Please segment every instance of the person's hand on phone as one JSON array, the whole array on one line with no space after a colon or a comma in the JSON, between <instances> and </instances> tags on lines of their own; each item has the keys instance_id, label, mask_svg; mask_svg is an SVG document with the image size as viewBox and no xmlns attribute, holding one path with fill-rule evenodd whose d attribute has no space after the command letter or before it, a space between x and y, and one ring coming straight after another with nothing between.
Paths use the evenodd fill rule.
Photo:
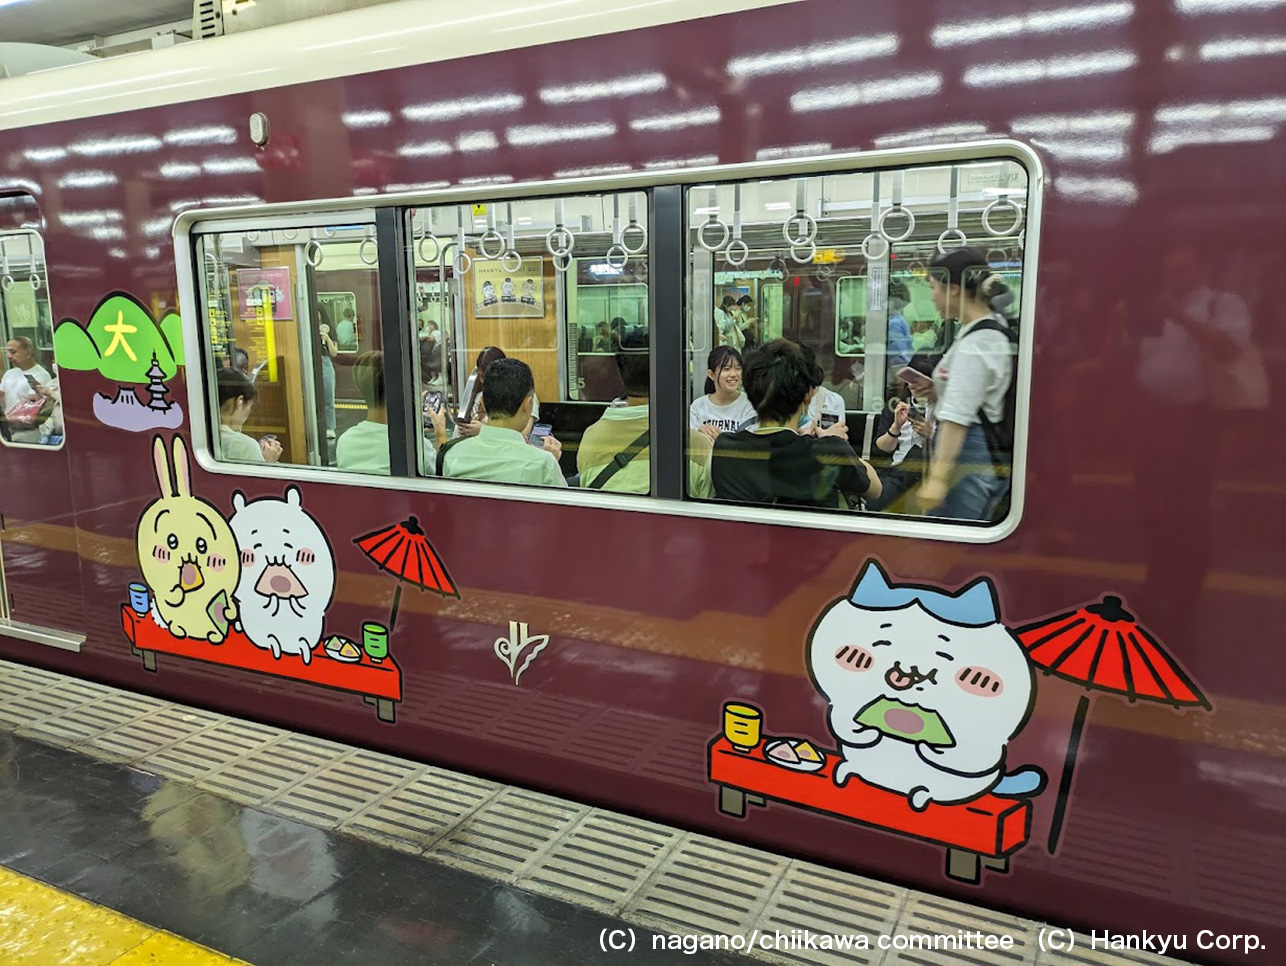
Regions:
<instances>
[{"instance_id":1,"label":"person's hand on phone","mask_svg":"<svg viewBox=\"0 0 1286 966\"><path fill-rule=\"evenodd\" d=\"M479 435L481 425L481 420L465 421L456 421L456 426L457 432L460 437L470 437Z\"/></svg>"},{"instance_id":2,"label":"person's hand on phone","mask_svg":"<svg viewBox=\"0 0 1286 966\"><path fill-rule=\"evenodd\" d=\"M561 460L562 450L562 446L561 442L551 435L543 436L542 445L545 451L550 453L554 456L555 460Z\"/></svg>"},{"instance_id":3,"label":"person's hand on phone","mask_svg":"<svg viewBox=\"0 0 1286 966\"><path fill-rule=\"evenodd\" d=\"M816 436L820 438L825 437L847 438L847 428L845 423L841 422L837 422L826 428L821 428L817 423L809 424L816 427Z\"/></svg>"},{"instance_id":4,"label":"person's hand on phone","mask_svg":"<svg viewBox=\"0 0 1286 966\"><path fill-rule=\"evenodd\" d=\"M924 439L928 439L932 436L933 424L926 414L925 416L914 416L910 417L910 422L915 433Z\"/></svg>"},{"instance_id":5,"label":"person's hand on phone","mask_svg":"<svg viewBox=\"0 0 1286 966\"><path fill-rule=\"evenodd\" d=\"M893 420L890 433L895 436L900 434L903 427L910 417L910 407L905 401L897 403L893 411Z\"/></svg>"},{"instance_id":6,"label":"person's hand on phone","mask_svg":"<svg viewBox=\"0 0 1286 966\"><path fill-rule=\"evenodd\" d=\"M282 446L278 440L274 437L265 437L258 441L265 461L271 463L275 463L280 460L283 450Z\"/></svg>"},{"instance_id":7,"label":"person's hand on phone","mask_svg":"<svg viewBox=\"0 0 1286 966\"><path fill-rule=\"evenodd\" d=\"M436 410L431 404L427 410L427 415L434 430L435 441L437 446L445 445L448 439L446 429L446 414L444 409L439 406Z\"/></svg>"},{"instance_id":8,"label":"person's hand on phone","mask_svg":"<svg viewBox=\"0 0 1286 966\"><path fill-rule=\"evenodd\" d=\"M706 423L699 427L699 431L713 443L716 441L721 432L720 428L711 423Z\"/></svg>"}]
</instances>

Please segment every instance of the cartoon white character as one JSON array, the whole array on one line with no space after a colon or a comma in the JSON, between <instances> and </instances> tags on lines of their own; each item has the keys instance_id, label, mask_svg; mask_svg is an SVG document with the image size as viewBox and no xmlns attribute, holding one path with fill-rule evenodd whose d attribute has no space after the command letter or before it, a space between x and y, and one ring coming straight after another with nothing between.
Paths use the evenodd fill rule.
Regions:
<instances>
[{"instance_id":1,"label":"cartoon white character","mask_svg":"<svg viewBox=\"0 0 1286 966\"><path fill-rule=\"evenodd\" d=\"M254 645L270 650L278 660L284 654L298 654L306 665L311 661L312 651L321 639L325 614L333 596L336 574L333 554L327 538L315 519L302 508L300 490L292 485L286 489L285 499L262 498L247 502L242 492L233 493L234 514L229 521L241 553L241 575L234 596L239 605L242 630Z\"/></svg>"},{"instance_id":2,"label":"cartoon white character","mask_svg":"<svg viewBox=\"0 0 1286 966\"><path fill-rule=\"evenodd\" d=\"M836 765L834 780L841 786L853 775L873 785L906 795L911 808L922 811L929 803L953 804L969 801L990 791L1000 795L1034 795L1044 788L1045 774L1036 767L1005 775L1006 744L1024 727L1034 702L1034 672L1020 643L1000 621L994 587L982 577L954 595L932 588L892 584L876 562L867 562L849 598L836 601L823 613L811 632L808 647L809 672L816 687L830 701L829 726L839 742L843 760Z\"/></svg>"}]
</instances>

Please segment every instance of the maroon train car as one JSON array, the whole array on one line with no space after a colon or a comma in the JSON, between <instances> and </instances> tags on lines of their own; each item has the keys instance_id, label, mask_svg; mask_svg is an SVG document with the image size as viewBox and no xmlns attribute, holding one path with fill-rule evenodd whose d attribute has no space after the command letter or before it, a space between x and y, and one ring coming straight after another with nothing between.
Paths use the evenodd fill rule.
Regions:
<instances>
[{"instance_id":1,"label":"maroon train car","mask_svg":"<svg viewBox=\"0 0 1286 966\"><path fill-rule=\"evenodd\" d=\"M1286 234L1281 4L1207 0L935 3L707 0L635 4L501 2L442 21L439 3L407 0L364 11L4 81L0 111L0 299L9 354L0 471L4 592L0 656L451 766L1089 931L1185 936L1178 956L1209 962L1276 962L1286 940L1285 717L1276 634L1286 625L1282 447L1269 419L1283 359L1272 286ZM752 504L720 494L713 458L707 403L736 411L735 380L707 397L709 353L783 338L809 347L823 382L804 432L830 425L888 481L879 439L918 359L946 380L976 314L964 301L983 284L1011 338L1013 456L983 473L995 499L976 514L940 514L923 488L888 506ZM476 416L477 358L489 346L528 363L535 391L531 426L504 430L493 413L480 441L541 447L507 483L439 474L483 459L448 441ZM943 276L937 260L961 246L979 252L968 276ZM980 451L966 434L956 472Z\"/></svg>"}]
</instances>

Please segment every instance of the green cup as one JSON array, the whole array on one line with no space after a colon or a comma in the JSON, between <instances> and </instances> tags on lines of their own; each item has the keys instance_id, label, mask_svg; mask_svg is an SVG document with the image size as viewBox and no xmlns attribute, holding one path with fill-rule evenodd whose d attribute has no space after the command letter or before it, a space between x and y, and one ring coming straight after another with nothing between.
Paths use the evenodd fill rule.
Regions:
<instances>
[{"instance_id":1,"label":"green cup","mask_svg":"<svg viewBox=\"0 0 1286 966\"><path fill-rule=\"evenodd\" d=\"M366 622L362 624L363 648L367 656L375 663L381 662L388 653L388 628L376 622Z\"/></svg>"}]
</instances>

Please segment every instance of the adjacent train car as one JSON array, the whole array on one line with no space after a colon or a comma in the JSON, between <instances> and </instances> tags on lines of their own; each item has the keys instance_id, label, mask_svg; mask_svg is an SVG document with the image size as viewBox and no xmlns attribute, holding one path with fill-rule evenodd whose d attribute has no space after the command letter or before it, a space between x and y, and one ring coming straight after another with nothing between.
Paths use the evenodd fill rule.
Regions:
<instances>
[{"instance_id":1,"label":"adjacent train car","mask_svg":"<svg viewBox=\"0 0 1286 966\"><path fill-rule=\"evenodd\" d=\"M1173 933L1192 937L1180 956L1211 962L1272 962L1286 941L1282 819L1286 724L1275 635L1286 625L1282 447L1269 419L1282 361L1271 284L1286 232L1281 4L1227 0L995 0L955 6L874 0L495 3L477 10L404 0L374 9L0 82L0 296L8 361L0 488L3 558L0 656L455 767L1102 934ZM912 487L899 504L734 501L709 482L708 434L689 410L706 395L711 350L788 338L813 352L844 436L887 480L897 475L875 450L916 359L940 370L970 320L948 298L992 278L993 306L1013 334L1013 454L988 478L997 498L974 514L942 514ZM547 477L480 482L437 472L476 419L477 357L490 347L529 364L538 429L483 429L499 447L534 436ZM973 278L939 274L942 254L976 247ZM1248 955L1215 936L1258 936Z\"/></svg>"}]
</instances>

